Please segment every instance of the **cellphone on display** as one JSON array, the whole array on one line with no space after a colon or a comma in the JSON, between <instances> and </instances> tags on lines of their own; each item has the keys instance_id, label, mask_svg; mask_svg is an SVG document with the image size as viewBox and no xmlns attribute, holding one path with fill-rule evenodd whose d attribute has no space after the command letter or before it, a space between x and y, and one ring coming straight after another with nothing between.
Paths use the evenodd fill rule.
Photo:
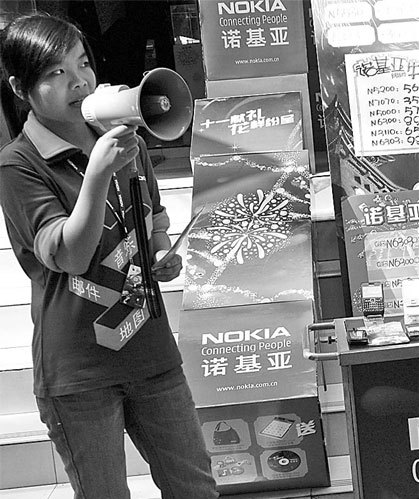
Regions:
<instances>
[{"instance_id":1,"label":"cellphone on display","mask_svg":"<svg viewBox=\"0 0 419 499\"><path fill-rule=\"evenodd\" d=\"M368 336L365 327L355 327L348 330L347 331L347 338L348 344L353 345L363 345L368 344Z\"/></svg>"},{"instance_id":2,"label":"cellphone on display","mask_svg":"<svg viewBox=\"0 0 419 499\"><path fill-rule=\"evenodd\" d=\"M406 329L406 333L410 340L419 340L419 326L417 325L413 326L406 326L405 329Z\"/></svg>"},{"instance_id":3,"label":"cellphone on display","mask_svg":"<svg viewBox=\"0 0 419 499\"><path fill-rule=\"evenodd\" d=\"M380 282L371 282L367 283L361 283L361 290L362 312L365 317L372 316L384 316L384 295L383 284Z\"/></svg>"}]
</instances>

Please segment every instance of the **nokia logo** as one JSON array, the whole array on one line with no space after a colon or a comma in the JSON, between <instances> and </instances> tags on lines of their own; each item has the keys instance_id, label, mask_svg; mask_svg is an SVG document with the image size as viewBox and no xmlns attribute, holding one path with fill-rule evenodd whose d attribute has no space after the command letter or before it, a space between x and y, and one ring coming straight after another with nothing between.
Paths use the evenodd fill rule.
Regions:
<instances>
[{"instance_id":1,"label":"nokia logo","mask_svg":"<svg viewBox=\"0 0 419 499\"><path fill-rule=\"evenodd\" d=\"M280 326L272 330L269 328L260 328L253 330L244 330L221 332L216 334L208 333L204 333L202 336L202 344L206 345L210 342L215 344L244 342L252 340L262 341L263 340L270 340L278 337L285 336L289 337L291 335L285 327Z\"/></svg>"},{"instance_id":2,"label":"nokia logo","mask_svg":"<svg viewBox=\"0 0 419 499\"><path fill-rule=\"evenodd\" d=\"M228 14L246 14L260 12L260 13L271 12L278 11L276 10L286 11L286 8L281 0L243 0L241 1L218 2L218 12L221 16L223 13Z\"/></svg>"}]
</instances>

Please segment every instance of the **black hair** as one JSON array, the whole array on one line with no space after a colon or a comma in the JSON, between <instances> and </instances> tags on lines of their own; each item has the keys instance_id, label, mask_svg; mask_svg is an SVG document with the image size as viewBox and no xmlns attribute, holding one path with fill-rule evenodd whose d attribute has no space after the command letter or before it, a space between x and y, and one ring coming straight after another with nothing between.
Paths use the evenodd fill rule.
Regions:
<instances>
[{"instance_id":1,"label":"black hair","mask_svg":"<svg viewBox=\"0 0 419 499\"><path fill-rule=\"evenodd\" d=\"M81 40L92 67L95 71L94 58L90 47L84 35L76 25L63 18L43 13L35 13L18 17L10 22L0 33L1 99L5 116L13 136L20 130L29 107L21 104L15 97L10 89L8 81L11 75L18 79L23 97L27 98L28 94L48 67L57 63Z\"/></svg>"},{"instance_id":2,"label":"black hair","mask_svg":"<svg viewBox=\"0 0 419 499\"><path fill-rule=\"evenodd\" d=\"M94 62L90 48L82 32L72 23L62 18L48 14L36 13L19 17L9 23L0 34L0 60L5 79L14 76L19 80L24 97L30 92L44 71L50 66L58 62L75 46L78 41L82 42L91 63L94 67Z\"/></svg>"}]
</instances>

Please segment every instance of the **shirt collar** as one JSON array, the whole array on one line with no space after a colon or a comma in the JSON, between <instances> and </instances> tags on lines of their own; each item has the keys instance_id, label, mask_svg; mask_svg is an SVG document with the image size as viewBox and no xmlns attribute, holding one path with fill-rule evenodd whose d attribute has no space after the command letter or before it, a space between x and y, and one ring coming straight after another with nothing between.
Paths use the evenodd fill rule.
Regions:
<instances>
[{"instance_id":1,"label":"shirt collar","mask_svg":"<svg viewBox=\"0 0 419 499\"><path fill-rule=\"evenodd\" d=\"M55 134L39 122L33 112L31 110L24 125L23 130L26 135L34 145L43 159L46 160L50 160L56 156L70 150L77 150L78 148L72 144L64 140Z\"/></svg>"}]
</instances>

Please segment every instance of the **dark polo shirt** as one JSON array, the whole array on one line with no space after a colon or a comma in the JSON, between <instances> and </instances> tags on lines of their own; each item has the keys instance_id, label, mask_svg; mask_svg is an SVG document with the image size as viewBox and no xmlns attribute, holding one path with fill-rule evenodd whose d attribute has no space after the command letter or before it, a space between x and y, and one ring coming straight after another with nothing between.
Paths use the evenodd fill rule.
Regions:
<instances>
[{"instance_id":1,"label":"dark polo shirt","mask_svg":"<svg viewBox=\"0 0 419 499\"><path fill-rule=\"evenodd\" d=\"M112 210L107 207L102 237L87 272L81 276L72 276L62 271L55 262L55 255L61 242L63 225L75 205L83 178L71 165L83 172L89 160L79 149L63 140L41 125L31 112L22 133L0 151L0 201L13 251L32 284L32 297L31 310L34 327L33 345L34 391L37 396L57 396L145 378L161 373L180 364L181 359L164 310L159 319L149 318L118 352L100 345L95 341L99 324L115 334L123 334L125 305L115 304L115 297L121 293L129 265L129 255L139 265L138 254L124 243L124 233ZM154 233L168 230L168 218L161 204L157 184L144 141L141 140L137 166L147 179L143 184L143 198L150 241ZM131 235L134 228L127 171L123 170L117 174L126 213L126 227ZM119 204L115 188L112 182L107 196L110 205L119 210Z\"/></svg>"}]
</instances>

